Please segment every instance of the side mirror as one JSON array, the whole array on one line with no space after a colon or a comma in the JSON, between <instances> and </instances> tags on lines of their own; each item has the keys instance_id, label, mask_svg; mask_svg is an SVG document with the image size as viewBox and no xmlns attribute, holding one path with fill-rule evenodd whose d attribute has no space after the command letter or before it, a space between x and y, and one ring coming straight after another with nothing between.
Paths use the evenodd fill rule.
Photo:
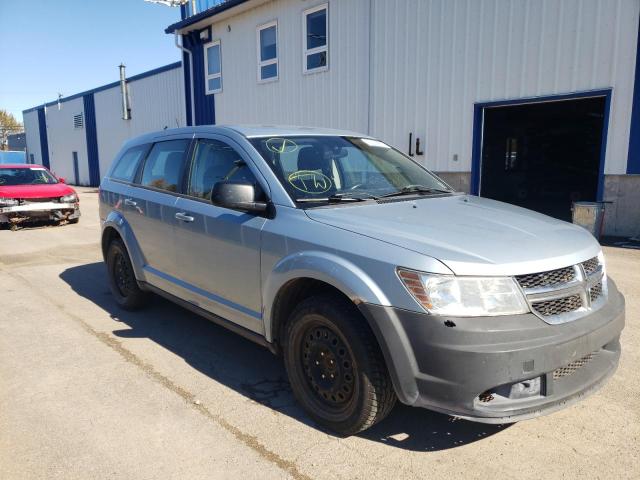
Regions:
<instances>
[{"instance_id":1,"label":"side mirror","mask_svg":"<svg viewBox=\"0 0 640 480\"><path fill-rule=\"evenodd\" d=\"M61 177L58 177L59 184L60 183L61 183L65 184L66 182L65 178Z\"/></svg>"},{"instance_id":2,"label":"side mirror","mask_svg":"<svg viewBox=\"0 0 640 480\"><path fill-rule=\"evenodd\" d=\"M215 205L226 208L254 213L262 213L267 211L268 205L266 202L255 201L256 193L256 189L254 185L250 183L242 183L227 181L215 183L212 189L211 196L211 202Z\"/></svg>"}]
</instances>

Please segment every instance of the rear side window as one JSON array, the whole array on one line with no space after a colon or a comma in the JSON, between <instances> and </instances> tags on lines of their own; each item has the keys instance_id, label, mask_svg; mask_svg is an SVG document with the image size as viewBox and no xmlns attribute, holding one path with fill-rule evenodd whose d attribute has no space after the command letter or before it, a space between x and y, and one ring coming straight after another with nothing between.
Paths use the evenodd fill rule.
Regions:
<instances>
[{"instance_id":1,"label":"rear side window","mask_svg":"<svg viewBox=\"0 0 640 480\"><path fill-rule=\"evenodd\" d=\"M189 140L184 139L180 140L165 141L154 144L146 160L142 174L141 185L160 189L172 192L178 192L182 174L185 156L185 152L189 144Z\"/></svg>"},{"instance_id":2,"label":"rear side window","mask_svg":"<svg viewBox=\"0 0 640 480\"><path fill-rule=\"evenodd\" d=\"M133 147L125 152L120 158L115 166L111 175L111 178L128 182L132 182L135 176L138 166L149 146L147 145L141 145L139 146Z\"/></svg>"}]
</instances>

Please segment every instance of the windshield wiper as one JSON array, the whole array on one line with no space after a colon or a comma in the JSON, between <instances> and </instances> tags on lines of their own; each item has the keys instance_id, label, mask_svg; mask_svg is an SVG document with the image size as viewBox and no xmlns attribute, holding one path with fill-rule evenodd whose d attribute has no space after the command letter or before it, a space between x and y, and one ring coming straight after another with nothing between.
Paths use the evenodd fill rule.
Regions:
<instances>
[{"instance_id":1,"label":"windshield wiper","mask_svg":"<svg viewBox=\"0 0 640 480\"><path fill-rule=\"evenodd\" d=\"M296 199L296 202L303 203L317 203L324 202L328 203L351 202L356 202L365 201L370 199L374 199L379 198L370 194L341 193L337 193L327 197L315 198L302 198Z\"/></svg>"},{"instance_id":2,"label":"windshield wiper","mask_svg":"<svg viewBox=\"0 0 640 480\"><path fill-rule=\"evenodd\" d=\"M387 194L382 195L378 198L385 198L406 195L417 193L423 193L427 194L434 193L454 193L450 190L428 187L420 185L408 185L395 192Z\"/></svg>"}]
</instances>

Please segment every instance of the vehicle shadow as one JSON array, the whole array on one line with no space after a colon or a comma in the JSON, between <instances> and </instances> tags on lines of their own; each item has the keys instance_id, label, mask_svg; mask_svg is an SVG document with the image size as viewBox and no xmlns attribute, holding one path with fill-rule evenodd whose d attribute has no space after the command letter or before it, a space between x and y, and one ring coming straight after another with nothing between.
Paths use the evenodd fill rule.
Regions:
<instances>
[{"instance_id":1,"label":"vehicle shadow","mask_svg":"<svg viewBox=\"0 0 640 480\"><path fill-rule=\"evenodd\" d=\"M281 359L271 354L268 350L237 335L160 297L154 296L150 306L139 312L128 312L118 308L108 288L106 273L103 263L97 262L69 268L60 274L60 278L72 287L74 291L109 313L114 322L113 335L122 338L148 338L173 353L183 358L189 365L216 381L267 407L289 416L314 428L321 429L311 421L296 403L292 394ZM454 419L448 416L399 404L386 420L359 435L362 438L403 449L415 451L435 451L454 448L496 434L508 425L486 425Z\"/></svg>"}]
</instances>

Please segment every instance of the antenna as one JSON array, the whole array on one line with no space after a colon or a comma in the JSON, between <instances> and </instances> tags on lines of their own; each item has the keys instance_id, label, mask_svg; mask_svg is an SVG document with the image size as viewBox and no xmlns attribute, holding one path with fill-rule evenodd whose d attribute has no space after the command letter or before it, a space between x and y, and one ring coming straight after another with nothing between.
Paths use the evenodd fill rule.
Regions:
<instances>
[{"instance_id":1,"label":"antenna","mask_svg":"<svg viewBox=\"0 0 640 480\"><path fill-rule=\"evenodd\" d=\"M188 3L190 1L188 0L143 0L146 2L165 5L170 7L174 7L183 5Z\"/></svg>"}]
</instances>

